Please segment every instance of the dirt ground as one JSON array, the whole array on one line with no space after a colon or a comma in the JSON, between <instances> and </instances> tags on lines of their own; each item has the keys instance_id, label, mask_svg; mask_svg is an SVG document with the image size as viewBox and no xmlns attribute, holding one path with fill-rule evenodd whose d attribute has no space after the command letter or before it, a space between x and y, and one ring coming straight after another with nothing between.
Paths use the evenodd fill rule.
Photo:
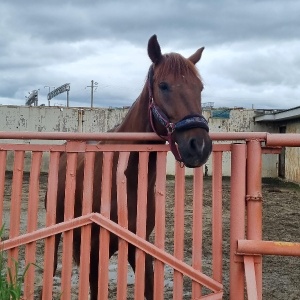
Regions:
<instances>
[{"instance_id":1,"label":"dirt ground","mask_svg":"<svg viewBox=\"0 0 300 300\"><path fill-rule=\"evenodd\" d=\"M300 241L300 186L276 180L264 180L263 187L263 238L267 240L290 241ZM290 299L300 299L300 257L282 257L264 256L263 261L263 299ZM210 177L204 177L204 208L203 231L204 236L203 245L203 272L211 276L211 200L212 194ZM223 178L223 245L224 259L223 263L224 291L224 299L228 299L229 283L229 216L230 194L230 178ZM184 258L185 262L190 263L191 259L191 249L192 239L190 227L193 213L192 202L192 179L187 177L186 182L185 215L185 243ZM168 252L173 253L173 233L174 225L173 221L174 197L174 178L168 178L167 185L168 193L166 208L167 218L166 222L167 226L166 248ZM6 229L2 238L6 240L8 236L11 187L12 173L7 173L5 187L5 198L3 218ZM47 184L47 174L41 174L40 183L39 228L43 226L45 214L43 200ZM27 218L26 213L27 208L29 175L24 173L24 179L22 201L22 213L21 228L26 227ZM116 275L117 265L113 256L110 267L110 299L116 299ZM173 271L170 267L165 267L165 299L172 299ZM184 299L191 299L191 281L185 278L184 283ZM128 276L128 295L133 295L134 281L134 275L131 271ZM38 244L37 265L42 264L43 242ZM76 292L76 283L79 277L75 269L72 280L74 288L72 299L77 299ZM59 287L60 266L54 284ZM41 276L37 276L37 286L41 285ZM22 251L20 251L20 261L22 261Z\"/></svg>"}]
</instances>

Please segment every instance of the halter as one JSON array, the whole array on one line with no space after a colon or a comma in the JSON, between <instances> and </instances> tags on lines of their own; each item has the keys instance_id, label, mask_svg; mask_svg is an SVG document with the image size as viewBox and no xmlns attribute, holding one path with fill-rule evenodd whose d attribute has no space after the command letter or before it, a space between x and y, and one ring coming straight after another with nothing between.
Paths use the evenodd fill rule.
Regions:
<instances>
[{"instance_id":1,"label":"halter","mask_svg":"<svg viewBox=\"0 0 300 300\"><path fill-rule=\"evenodd\" d=\"M177 161L182 162L182 159L172 135L175 131L181 131L193 128L202 128L209 132L208 122L202 115L198 114L194 114L188 115L179 121L175 123L170 122L170 121L166 114L155 104L153 96L153 82L154 70L153 65L149 68L148 77L149 102L149 114L151 126L154 132L169 143L172 152L174 156ZM164 126L167 131L167 135L162 135L158 133L154 125L153 117L162 125Z\"/></svg>"}]
</instances>

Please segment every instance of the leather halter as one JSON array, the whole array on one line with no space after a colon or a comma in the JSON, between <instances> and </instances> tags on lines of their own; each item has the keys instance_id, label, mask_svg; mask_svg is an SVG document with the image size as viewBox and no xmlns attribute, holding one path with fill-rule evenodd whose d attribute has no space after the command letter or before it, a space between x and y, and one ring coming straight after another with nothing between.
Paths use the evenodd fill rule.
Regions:
<instances>
[{"instance_id":1,"label":"leather halter","mask_svg":"<svg viewBox=\"0 0 300 300\"><path fill-rule=\"evenodd\" d=\"M194 114L188 115L179 121L175 123L170 122L168 116L155 104L153 96L153 84L154 68L152 64L148 73L148 80L149 102L149 114L151 126L154 132L169 143L172 152L174 156L177 161L182 162L182 159L172 135L175 131L181 131L193 128L202 128L209 132L208 122L202 115L198 114ZM167 135L162 135L158 133L154 125L153 116L167 131Z\"/></svg>"}]
</instances>

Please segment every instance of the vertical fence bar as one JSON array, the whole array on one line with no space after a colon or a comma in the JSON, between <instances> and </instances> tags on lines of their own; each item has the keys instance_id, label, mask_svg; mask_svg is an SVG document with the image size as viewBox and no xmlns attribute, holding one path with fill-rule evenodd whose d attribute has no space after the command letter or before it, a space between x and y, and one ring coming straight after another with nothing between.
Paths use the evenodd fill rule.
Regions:
<instances>
[{"instance_id":1,"label":"vertical fence bar","mask_svg":"<svg viewBox=\"0 0 300 300\"><path fill-rule=\"evenodd\" d=\"M148 168L149 152L140 152L139 155L138 185L137 198L137 212L136 235L142 239L146 239L146 231L147 209L147 199L148 177ZM136 248L135 259L135 300L144 299L145 279L145 254L141 249Z\"/></svg>"},{"instance_id":2,"label":"vertical fence bar","mask_svg":"<svg viewBox=\"0 0 300 300\"><path fill-rule=\"evenodd\" d=\"M6 158L7 152L2 150L0 152L0 228L2 228L3 224L3 212L4 202L5 184L5 180L6 162ZM1 236L0 238L1 240Z\"/></svg>"},{"instance_id":3,"label":"vertical fence bar","mask_svg":"<svg viewBox=\"0 0 300 300\"><path fill-rule=\"evenodd\" d=\"M31 166L29 188L28 203L27 226L27 233L32 232L36 230L37 226L38 211L39 197L39 187L40 169L42 158L42 152L32 152ZM24 294L26 297L26 299L34 299L34 292L35 266L31 263L35 263L36 257L36 242L28 243L25 250L25 266L31 264L28 269L25 277L24 288Z\"/></svg>"},{"instance_id":4,"label":"vertical fence bar","mask_svg":"<svg viewBox=\"0 0 300 300\"><path fill-rule=\"evenodd\" d=\"M175 196L174 219L174 255L178 260L183 260L184 248L184 207L185 185L185 169L181 167L180 163L176 162L175 187ZM173 299L183 299L183 277L182 273L178 272L179 271L174 270L174 278L173 295Z\"/></svg>"},{"instance_id":5,"label":"vertical fence bar","mask_svg":"<svg viewBox=\"0 0 300 300\"><path fill-rule=\"evenodd\" d=\"M91 226L90 224L81 228L81 238L80 253L79 284L79 293L78 295L79 299L88 299L89 289L90 258L91 244ZM93 194L94 172L94 166L95 152L85 152L84 170L83 187L82 211L82 215L88 214L92 212Z\"/></svg>"},{"instance_id":6,"label":"vertical fence bar","mask_svg":"<svg viewBox=\"0 0 300 300\"><path fill-rule=\"evenodd\" d=\"M46 219L46 227L56 224L56 210L57 200L58 178L60 152L50 152L49 170L48 175L47 196ZM43 281L42 300L52 300L53 280L54 254L55 240L55 236L51 236L45 239L44 265Z\"/></svg>"},{"instance_id":7,"label":"vertical fence bar","mask_svg":"<svg viewBox=\"0 0 300 300\"><path fill-rule=\"evenodd\" d=\"M71 285L73 248L73 230L68 231L64 232L63 237L62 262L61 291L63 294L65 299L71 299ZM71 220L74 216L75 191L76 183L77 153L67 153L67 165L65 187L65 198L64 205L65 209L64 214L64 220Z\"/></svg>"},{"instance_id":8,"label":"vertical fence bar","mask_svg":"<svg viewBox=\"0 0 300 300\"><path fill-rule=\"evenodd\" d=\"M110 235L109 231L101 227L100 230L100 237L99 258L98 275L99 273L98 282L98 300L104 299L108 299L108 284L109 278L108 274L109 266L109 249ZM109 219L110 218L111 204L111 198L112 176L113 162L114 152L104 152L103 155L102 185L101 194L101 214L105 217Z\"/></svg>"},{"instance_id":9,"label":"vertical fence bar","mask_svg":"<svg viewBox=\"0 0 300 300\"><path fill-rule=\"evenodd\" d=\"M251 140L247 142L247 210L247 239L252 240L262 240L262 186L261 182L262 168L262 156L261 145L259 141L255 140ZM255 270L258 298L260 300L262 299L262 256L256 258L255 265Z\"/></svg>"},{"instance_id":10,"label":"vertical fence bar","mask_svg":"<svg viewBox=\"0 0 300 300\"><path fill-rule=\"evenodd\" d=\"M258 300L258 295L256 279L255 270L255 261L254 263L255 258L254 256L246 255L244 257L245 274L246 278L246 283L248 300Z\"/></svg>"},{"instance_id":11,"label":"vertical fence bar","mask_svg":"<svg viewBox=\"0 0 300 300\"><path fill-rule=\"evenodd\" d=\"M238 260L236 256L237 242L238 239L244 239L245 235L245 205L246 183L246 144L232 144L231 163L231 187L230 210L230 300L240 300L244 299L244 270L242 261Z\"/></svg>"},{"instance_id":12,"label":"vertical fence bar","mask_svg":"<svg viewBox=\"0 0 300 300\"><path fill-rule=\"evenodd\" d=\"M193 227L192 236L193 234L192 243L192 265L195 270L202 271L202 256L203 234L203 167L194 169L193 186ZM200 298L202 291L201 285L193 280L192 285L192 299Z\"/></svg>"},{"instance_id":13,"label":"vertical fence bar","mask_svg":"<svg viewBox=\"0 0 300 300\"><path fill-rule=\"evenodd\" d=\"M117 191L118 213L118 221L119 225L126 229L128 228L128 219L127 196L127 181L125 173L128 163L130 152L120 152L119 156L119 160L117 170ZM128 257L128 242L119 238L118 251L118 263L117 286L117 300L121 300L126 299L127 295L127 283L128 263L127 265Z\"/></svg>"},{"instance_id":14,"label":"vertical fence bar","mask_svg":"<svg viewBox=\"0 0 300 300\"><path fill-rule=\"evenodd\" d=\"M221 283L222 281L222 264L223 260L222 249L222 151L213 152L213 158L212 156L213 166L212 189L212 241L212 259L213 279Z\"/></svg>"},{"instance_id":15,"label":"vertical fence bar","mask_svg":"<svg viewBox=\"0 0 300 300\"><path fill-rule=\"evenodd\" d=\"M155 244L159 249L164 250L165 246L165 222L166 214L165 210L166 192L166 152L157 152L157 167L156 178L155 201ZM164 300L164 263L158 260L154 260L154 298L157 300Z\"/></svg>"},{"instance_id":16,"label":"vertical fence bar","mask_svg":"<svg viewBox=\"0 0 300 300\"><path fill-rule=\"evenodd\" d=\"M17 237L20 233L20 223L21 209L22 187L23 180L24 160L24 151L15 151L14 163L13 170L13 179L11 193L10 219L10 225L9 238ZM18 252L19 254L18 248L14 248L8 251L8 266L11 267L13 277L15 273L14 266L14 262L18 261Z\"/></svg>"}]
</instances>

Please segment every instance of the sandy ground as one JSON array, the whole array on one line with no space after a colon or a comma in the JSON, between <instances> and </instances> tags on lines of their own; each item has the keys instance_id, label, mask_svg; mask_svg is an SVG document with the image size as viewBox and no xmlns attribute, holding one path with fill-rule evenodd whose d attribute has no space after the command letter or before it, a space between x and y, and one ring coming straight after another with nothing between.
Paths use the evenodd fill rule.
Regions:
<instances>
[{"instance_id":1,"label":"sandy ground","mask_svg":"<svg viewBox=\"0 0 300 300\"><path fill-rule=\"evenodd\" d=\"M263 184L263 236L265 240L300 241L300 187L277 180L265 180ZM263 299L300 299L300 259L296 257L284 257L264 256L263 261ZM205 274L211 275L211 183L211 178L204 178L204 208L203 231L204 235L203 248L203 270ZM223 178L223 245L224 259L223 264L224 270L223 274L224 280L224 299L228 299L229 282L228 278L229 266L229 218L230 182L228 178ZM184 259L188 264L191 260L191 248L192 238L189 224L193 213L192 206L192 180L187 178L186 183L185 216L185 244ZM173 253L173 236L174 180L170 177L167 182L168 196L166 205L167 219L167 227L166 248L168 252ZM10 202L12 173L7 173L6 180L5 197L3 218L6 229L3 236L3 240L8 237ZM23 186L21 232L25 231L27 219L28 183L29 178L28 174L24 174L24 182ZM43 200L45 191L47 187L47 174L42 174L40 181L39 228L43 227L45 214ZM116 275L117 270L116 257L112 257L110 268L110 299L116 299ZM165 299L172 299L173 275L173 270L166 266L165 271ZM130 271L128 275L128 299L132 299L134 284L134 274ZM191 283L189 279L184 279L184 299L191 299ZM43 241L37 244L37 265L42 265ZM74 288L72 299L76 299L78 275L75 266L72 281ZM59 290L61 265L59 266L54 286ZM42 281L42 274L38 274L36 281L37 290ZM22 261L24 251L20 250L20 261ZM37 269L37 273L42 272Z\"/></svg>"}]
</instances>

